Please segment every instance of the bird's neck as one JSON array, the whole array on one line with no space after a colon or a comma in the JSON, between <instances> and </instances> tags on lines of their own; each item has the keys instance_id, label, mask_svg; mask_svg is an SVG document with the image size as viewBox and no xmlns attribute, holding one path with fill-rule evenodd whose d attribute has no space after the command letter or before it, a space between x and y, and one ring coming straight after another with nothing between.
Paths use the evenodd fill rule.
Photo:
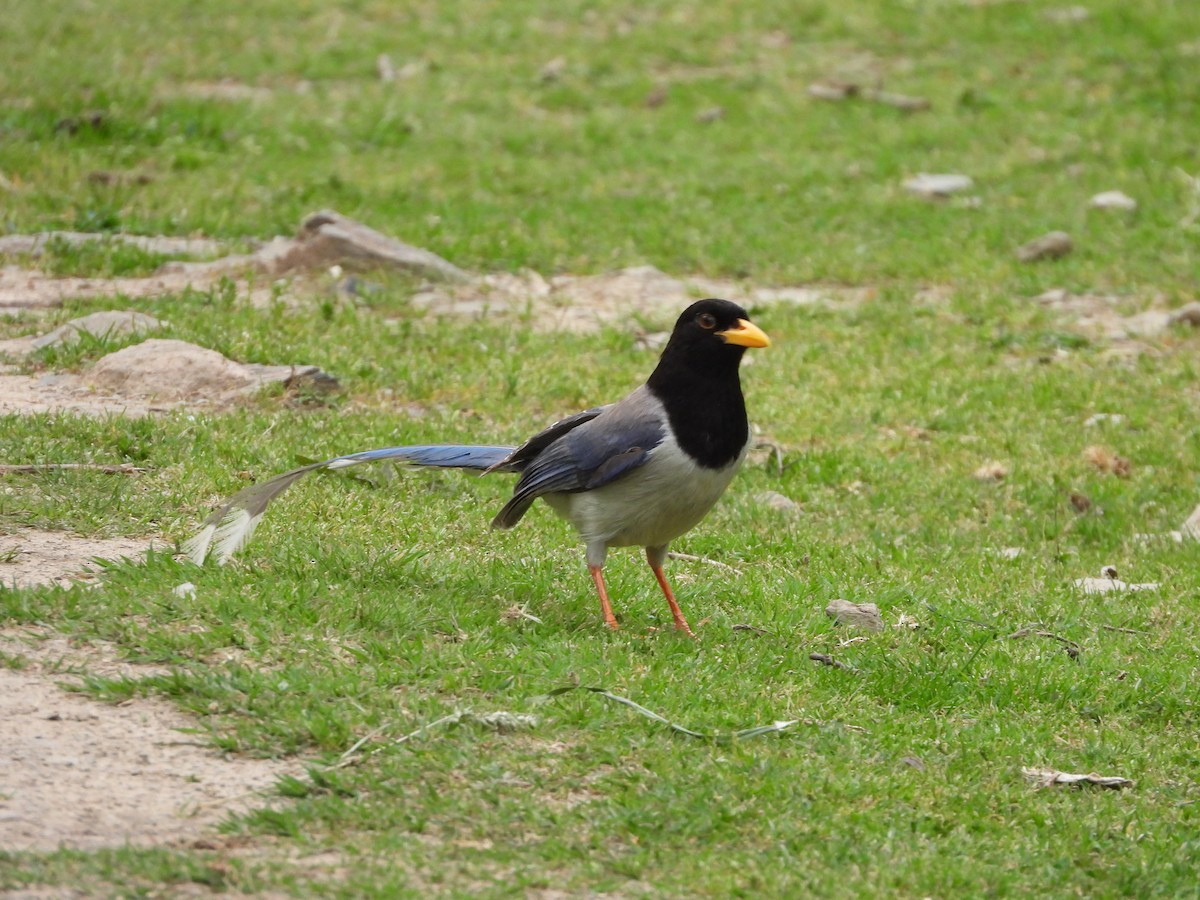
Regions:
<instances>
[{"instance_id":1,"label":"bird's neck","mask_svg":"<svg viewBox=\"0 0 1200 900\"><path fill-rule=\"evenodd\" d=\"M668 359L665 355L647 382L648 389L663 404L673 433L681 449L701 467L720 470L740 457L749 438L747 416L737 368L737 359L705 360L712 365L689 365Z\"/></svg>"}]
</instances>

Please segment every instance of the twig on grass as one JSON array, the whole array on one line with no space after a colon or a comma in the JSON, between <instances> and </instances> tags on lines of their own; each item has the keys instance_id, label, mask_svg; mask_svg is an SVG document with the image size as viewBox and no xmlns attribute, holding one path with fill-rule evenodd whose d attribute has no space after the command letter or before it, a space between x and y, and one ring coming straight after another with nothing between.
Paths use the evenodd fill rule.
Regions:
<instances>
[{"instance_id":1,"label":"twig on grass","mask_svg":"<svg viewBox=\"0 0 1200 900\"><path fill-rule=\"evenodd\" d=\"M770 635L773 633L766 629L746 623L739 623L731 626L731 630L736 631L747 631L759 634Z\"/></svg>"},{"instance_id":2,"label":"twig on grass","mask_svg":"<svg viewBox=\"0 0 1200 900\"><path fill-rule=\"evenodd\" d=\"M1072 659L1077 659L1082 652L1082 648L1078 643L1048 631L1042 630L1036 624L1026 626L1008 635L1006 639L1020 639L1031 635L1049 638L1062 644L1065 651Z\"/></svg>"},{"instance_id":3,"label":"twig on grass","mask_svg":"<svg viewBox=\"0 0 1200 900\"><path fill-rule=\"evenodd\" d=\"M1151 632L1123 627L1116 626L1100 623L1099 627L1105 630L1120 633L1144 636L1149 636Z\"/></svg>"},{"instance_id":4,"label":"twig on grass","mask_svg":"<svg viewBox=\"0 0 1200 900\"><path fill-rule=\"evenodd\" d=\"M548 692L543 699L547 700L575 690L582 690L602 697L631 709L643 716L666 726L675 732L696 738L717 742L726 742L783 732L797 725L821 726L830 723L825 723L809 719L799 719L773 722L769 724L742 729L731 733L719 734L711 734L697 731L678 724L628 698L608 692L605 688L569 685ZM858 726L844 725L837 723L848 730L863 732L867 730Z\"/></svg>"},{"instance_id":5,"label":"twig on grass","mask_svg":"<svg viewBox=\"0 0 1200 900\"><path fill-rule=\"evenodd\" d=\"M771 457L775 462L778 475L782 475L785 469L783 448L780 445L772 441L761 439L754 444L754 449L764 449L769 451Z\"/></svg>"},{"instance_id":6,"label":"twig on grass","mask_svg":"<svg viewBox=\"0 0 1200 900\"><path fill-rule=\"evenodd\" d=\"M669 551L668 558L685 561L705 563L725 570L739 576L744 574L742 571L728 564L706 557L673 551Z\"/></svg>"},{"instance_id":7,"label":"twig on grass","mask_svg":"<svg viewBox=\"0 0 1200 900\"><path fill-rule=\"evenodd\" d=\"M813 652L809 654L809 659L827 666L848 671L853 673L858 670L836 659L832 655L818 652Z\"/></svg>"},{"instance_id":8,"label":"twig on grass","mask_svg":"<svg viewBox=\"0 0 1200 900\"><path fill-rule=\"evenodd\" d=\"M376 738L387 730L389 726L385 725L372 730L360 738L348 749L340 756L338 762L334 764L331 768L339 769L356 764L359 760L354 756L363 746Z\"/></svg>"},{"instance_id":9,"label":"twig on grass","mask_svg":"<svg viewBox=\"0 0 1200 900\"><path fill-rule=\"evenodd\" d=\"M675 723L629 698L614 694L601 687L591 687L572 684L554 689L536 699L541 703L575 690L582 690L631 709L640 715L666 726L673 731L690 737L717 742L727 742L787 731L797 725L821 726L831 724L810 719L782 720L729 733L715 734L700 732ZM508 732L536 727L539 719L533 715L500 711L477 716L469 710L461 710L438 718L390 742L390 746L399 746L442 726L471 723L499 732ZM391 726L383 725L359 738L330 768L343 768L357 763L361 757L356 756L363 747L387 730ZM866 728L834 722L847 730L866 733ZM845 668L841 663L831 662L830 664Z\"/></svg>"},{"instance_id":10,"label":"twig on grass","mask_svg":"<svg viewBox=\"0 0 1200 900\"><path fill-rule=\"evenodd\" d=\"M864 87L854 83L833 81L812 83L806 91L810 96L816 99L837 102L857 98L890 106L909 112L928 110L932 104L924 98Z\"/></svg>"},{"instance_id":11,"label":"twig on grass","mask_svg":"<svg viewBox=\"0 0 1200 900\"><path fill-rule=\"evenodd\" d=\"M392 741L393 745L398 746L416 738L433 729L444 725L475 724L487 729L502 733L533 728L538 724L538 718L533 715L503 711L499 711L478 715L469 710L460 710L429 722L419 728ZM386 731L391 726L383 725L373 730L356 741L339 759L331 768L343 768L356 763L355 754L365 745Z\"/></svg>"}]
</instances>

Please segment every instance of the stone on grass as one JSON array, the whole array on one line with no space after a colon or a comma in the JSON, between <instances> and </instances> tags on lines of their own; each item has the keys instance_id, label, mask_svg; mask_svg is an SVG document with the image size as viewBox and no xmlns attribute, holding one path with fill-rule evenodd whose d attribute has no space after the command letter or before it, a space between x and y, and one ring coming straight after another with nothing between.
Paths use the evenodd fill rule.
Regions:
<instances>
[{"instance_id":1,"label":"stone on grass","mask_svg":"<svg viewBox=\"0 0 1200 900\"><path fill-rule=\"evenodd\" d=\"M973 185L973 181L969 176L958 174L940 174L921 173L904 181L902 186L908 190L923 197L939 199L970 189Z\"/></svg>"},{"instance_id":2,"label":"stone on grass","mask_svg":"<svg viewBox=\"0 0 1200 900\"><path fill-rule=\"evenodd\" d=\"M1052 22L1063 25L1078 24L1088 19L1091 13L1087 7L1079 5L1071 6L1053 7L1045 10L1043 14L1044 18Z\"/></svg>"},{"instance_id":3,"label":"stone on grass","mask_svg":"<svg viewBox=\"0 0 1200 900\"><path fill-rule=\"evenodd\" d=\"M228 359L218 352L178 340L151 339L102 357L86 374L85 381L91 387L127 397L147 397L166 402L189 400L217 401L253 391L269 383L288 382L298 378L307 378L320 382L331 378L315 366L281 366L245 365Z\"/></svg>"},{"instance_id":4,"label":"stone on grass","mask_svg":"<svg viewBox=\"0 0 1200 900\"><path fill-rule=\"evenodd\" d=\"M765 491L756 495L755 499L764 506L777 511L787 513L795 513L801 511L802 507L799 503L783 494L776 491Z\"/></svg>"},{"instance_id":5,"label":"stone on grass","mask_svg":"<svg viewBox=\"0 0 1200 900\"><path fill-rule=\"evenodd\" d=\"M1186 324L1195 327L1200 327L1200 301L1193 301L1169 313L1168 325L1175 325Z\"/></svg>"},{"instance_id":6,"label":"stone on grass","mask_svg":"<svg viewBox=\"0 0 1200 900\"><path fill-rule=\"evenodd\" d=\"M883 621L877 605L872 603L854 603L841 599L835 599L828 604L825 610L826 615L835 620L836 624L860 628L874 632L883 631Z\"/></svg>"},{"instance_id":7,"label":"stone on grass","mask_svg":"<svg viewBox=\"0 0 1200 900\"><path fill-rule=\"evenodd\" d=\"M1022 262L1031 262L1046 259L1055 259L1068 255L1073 249L1073 241L1067 233L1060 231L1053 231L1038 238L1020 247L1017 252L1018 259Z\"/></svg>"},{"instance_id":8,"label":"stone on grass","mask_svg":"<svg viewBox=\"0 0 1200 900\"><path fill-rule=\"evenodd\" d=\"M1134 210L1138 207L1137 201L1118 190L1111 190L1094 195L1089 202L1090 207L1101 209Z\"/></svg>"},{"instance_id":9,"label":"stone on grass","mask_svg":"<svg viewBox=\"0 0 1200 900\"><path fill-rule=\"evenodd\" d=\"M111 310L93 313L73 320L34 340L31 345L35 351L52 346L69 346L75 343L85 334L104 339L127 334L137 334L163 327L163 323L150 315L130 310Z\"/></svg>"},{"instance_id":10,"label":"stone on grass","mask_svg":"<svg viewBox=\"0 0 1200 900\"><path fill-rule=\"evenodd\" d=\"M1090 595L1118 592L1134 592L1150 590L1156 590L1160 587L1160 583L1128 583L1115 577L1115 573L1102 572L1101 577L1088 577L1077 579L1073 582L1074 586L1081 589L1085 594Z\"/></svg>"},{"instance_id":11,"label":"stone on grass","mask_svg":"<svg viewBox=\"0 0 1200 900\"><path fill-rule=\"evenodd\" d=\"M324 210L307 216L296 238L276 237L251 254L230 256L207 263L167 263L159 272L213 277L222 274L258 271L271 276L280 276L291 272L328 270L335 265L358 269L387 269L401 271L438 281L465 282L472 278L468 273L432 252L402 242L334 211Z\"/></svg>"},{"instance_id":12,"label":"stone on grass","mask_svg":"<svg viewBox=\"0 0 1200 900\"><path fill-rule=\"evenodd\" d=\"M464 281L469 278L467 273L432 252L404 243L334 211L324 210L308 216L304 221L294 247L279 261L283 271L295 269L323 269L335 264L365 267L398 269L422 276L441 280Z\"/></svg>"},{"instance_id":13,"label":"stone on grass","mask_svg":"<svg viewBox=\"0 0 1200 900\"><path fill-rule=\"evenodd\" d=\"M1185 536L1195 540L1200 540L1200 505L1198 505L1181 527L1180 531Z\"/></svg>"}]
</instances>

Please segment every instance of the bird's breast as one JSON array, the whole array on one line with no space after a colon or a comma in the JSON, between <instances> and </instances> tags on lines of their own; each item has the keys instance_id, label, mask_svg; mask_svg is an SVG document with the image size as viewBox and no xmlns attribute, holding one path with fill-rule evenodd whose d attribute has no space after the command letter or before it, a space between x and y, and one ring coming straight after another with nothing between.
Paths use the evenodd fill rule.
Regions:
<instances>
[{"instance_id":1,"label":"bird's breast","mask_svg":"<svg viewBox=\"0 0 1200 900\"><path fill-rule=\"evenodd\" d=\"M701 466L682 451L673 437L669 436L649 454L644 464L627 475L598 489L575 493L546 495L547 502L573 525L587 543L602 542L608 546L664 546L698 524L725 491L744 459L748 443L731 463L718 469Z\"/></svg>"}]
</instances>

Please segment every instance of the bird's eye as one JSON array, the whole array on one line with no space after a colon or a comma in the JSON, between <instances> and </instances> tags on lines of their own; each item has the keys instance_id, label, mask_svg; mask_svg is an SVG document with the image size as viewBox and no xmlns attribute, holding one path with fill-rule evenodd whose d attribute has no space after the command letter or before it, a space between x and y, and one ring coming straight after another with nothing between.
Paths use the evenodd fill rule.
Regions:
<instances>
[{"instance_id":1,"label":"bird's eye","mask_svg":"<svg viewBox=\"0 0 1200 900\"><path fill-rule=\"evenodd\" d=\"M711 330L715 328L717 324L717 321L715 316L709 313L700 313L696 319L697 323L703 328L707 330Z\"/></svg>"}]
</instances>

